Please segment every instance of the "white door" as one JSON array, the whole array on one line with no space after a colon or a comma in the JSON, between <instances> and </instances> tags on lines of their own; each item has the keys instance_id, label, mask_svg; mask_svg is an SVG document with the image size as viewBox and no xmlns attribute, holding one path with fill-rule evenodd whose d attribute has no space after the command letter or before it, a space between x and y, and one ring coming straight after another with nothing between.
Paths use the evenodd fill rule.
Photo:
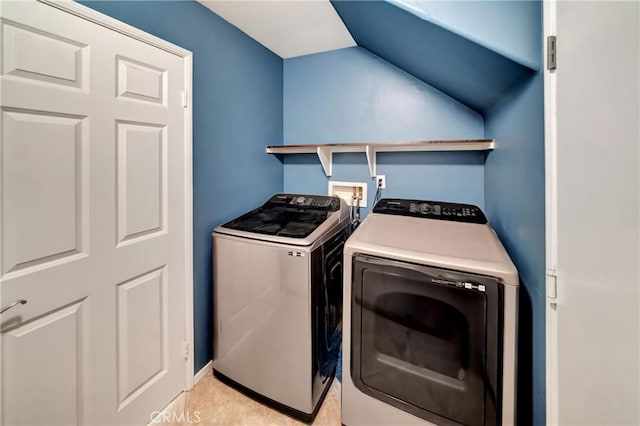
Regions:
<instances>
[{"instance_id":1,"label":"white door","mask_svg":"<svg viewBox=\"0 0 640 426\"><path fill-rule=\"evenodd\" d=\"M0 306L22 298L29 303L15 307L1 315L1 403L3 425L146 424L152 412L161 409L185 387L185 365L183 342L185 338L185 160L184 59L48 5L32 1L2 2L1 101L1 157Z\"/></svg>"},{"instance_id":2,"label":"white door","mask_svg":"<svg viewBox=\"0 0 640 426\"><path fill-rule=\"evenodd\" d=\"M640 148L640 5L637 1L617 2L589 2L561 1L545 5L551 31L555 20L557 37L557 71L547 74L547 133L549 210L548 217L548 266L557 271L557 299L549 292L547 388L548 425L640 425L640 240Z\"/></svg>"}]
</instances>

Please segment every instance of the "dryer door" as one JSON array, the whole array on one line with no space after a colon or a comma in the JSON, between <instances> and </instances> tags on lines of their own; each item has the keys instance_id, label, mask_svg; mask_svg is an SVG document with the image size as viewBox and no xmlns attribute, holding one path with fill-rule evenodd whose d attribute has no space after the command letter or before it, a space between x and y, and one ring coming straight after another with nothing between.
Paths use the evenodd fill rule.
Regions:
<instances>
[{"instance_id":1,"label":"dryer door","mask_svg":"<svg viewBox=\"0 0 640 426\"><path fill-rule=\"evenodd\" d=\"M501 287L494 279L358 254L353 263L352 320L352 350L351 369L353 382L363 392L415 415L438 424L488 425L500 423L498 416L501 391L499 387L499 357L501 353Z\"/></svg>"}]
</instances>

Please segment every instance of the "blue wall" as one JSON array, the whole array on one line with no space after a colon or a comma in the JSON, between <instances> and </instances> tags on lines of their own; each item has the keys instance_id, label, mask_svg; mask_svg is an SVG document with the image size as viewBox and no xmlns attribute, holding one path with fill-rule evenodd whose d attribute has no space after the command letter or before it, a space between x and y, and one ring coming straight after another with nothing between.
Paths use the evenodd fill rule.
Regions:
<instances>
[{"instance_id":1,"label":"blue wall","mask_svg":"<svg viewBox=\"0 0 640 426\"><path fill-rule=\"evenodd\" d=\"M288 144L445 139L482 138L484 134L483 120L480 115L442 93L359 47L354 47L284 60L284 143ZM484 154L477 152L439 153L428 152L424 153L378 153L378 173L387 175L387 189L383 190L384 197L407 197L472 203L482 207L484 203ZM289 155L284 157L284 191L289 192L327 194L328 181L315 155ZM332 180L366 182L370 184L368 199L373 200L375 189L368 170L365 153L351 154L335 154Z\"/></svg>"},{"instance_id":2,"label":"blue wall","mask_svg":"<svg viewBox=\"0 0 640 426\"><path fill-rule=\"evenodd\" d=\"M265 154L265 146L282 143L283 124L282 105L282 59L277 56L200 4L192 1L91 1L83 4L187 49L193 52L193 143L194 203L194 277L195 371L201 369L212 357L211 231L215 226L261 203L275 192L282 191L283 173L282 166L277 158Z\"/></svg>"},{"instance_id":3,"label":"blue wall","mask_svg":"<svg viewBox=\"0 0 640 426\"><path fill-rule=\"evenodd\" d=\"M439 22L434 22L429 16L404 7L398 7L398 3L382 1L341 1L333 0L332 4L352 35L357 44L477 111L484 112L499 101L516 83L532 73L530 67L498 52L484 43L480 43ZM467 2L450 2L449 10L455 10L459 14L450 14L453 19L462 16L474 20L473 11L486 9L481 5L469 7ZM496 19L484 23L479 16L477 26L492 25L492 29L501 23ZM507 13L499 16L505 19Z\"/></svg>"},{"instance_id":4,"label":"blue wall","mask_svg":"<svg viewBox=\"0 0 640 426\"><path fill-rule=\"evenodd\" d=\"M532 79L524 83L485 116L486 136L496 139L496 149L488 155L485 168L486 212L494 228L507 249L519 272L521 284L520 297L518 364L518 425L546 425L545 386L545 234L544 119L543 76L540 72Z\"/></svg>"},{"instance_id":5,"label":"blue wall","mask_svg":"<svg viewBox=\"0 0 640 426\"><path fill-rule=\"evenodd\" d=\"M536 70L540 68L542 59L540 53L541 34L540 21L536 17L540 12L540 1L517 0L507 1L481 0L483 1L471 0L444 1L438 0L390 0L391 3L403 8L425 19L438 24L528 67Z\"/></svg>"}]
</instances>

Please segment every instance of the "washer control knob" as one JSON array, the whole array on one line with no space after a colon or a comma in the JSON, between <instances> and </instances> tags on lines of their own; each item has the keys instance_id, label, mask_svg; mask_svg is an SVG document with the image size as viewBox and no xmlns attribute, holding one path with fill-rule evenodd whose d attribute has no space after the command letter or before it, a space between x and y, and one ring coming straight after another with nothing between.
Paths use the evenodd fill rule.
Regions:
<instances>
[{"instance_id":1,"label":"washer control knob","mask_svg":"<svg viewBox=\"0 0 640 426\"><path fill-rule=\"evenodd\" d=\"M432 212L432 206L426 203L423 203L418 206L418 212L422 214L428 214Z\"/></svg>"}]
</instances>

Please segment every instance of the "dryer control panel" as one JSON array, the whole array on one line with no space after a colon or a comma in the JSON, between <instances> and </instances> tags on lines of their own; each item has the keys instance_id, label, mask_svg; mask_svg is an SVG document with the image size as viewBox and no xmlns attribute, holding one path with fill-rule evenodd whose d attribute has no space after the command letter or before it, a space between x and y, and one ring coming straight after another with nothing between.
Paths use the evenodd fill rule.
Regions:
<instances>
[{"instance_id":1,"label":"dryer control panel","mask_svg":"<svg viewBox=\"0 0 640 426\"><path fill-rule=\"evenodd\" d=\"M373 207L373 213L398 215L443 220L481 224L486 224L487 220L484 214L477 206L465 204L449 203L434 201L429 201L398 199L382 199Z\"/></svg>"}]
</instances>

